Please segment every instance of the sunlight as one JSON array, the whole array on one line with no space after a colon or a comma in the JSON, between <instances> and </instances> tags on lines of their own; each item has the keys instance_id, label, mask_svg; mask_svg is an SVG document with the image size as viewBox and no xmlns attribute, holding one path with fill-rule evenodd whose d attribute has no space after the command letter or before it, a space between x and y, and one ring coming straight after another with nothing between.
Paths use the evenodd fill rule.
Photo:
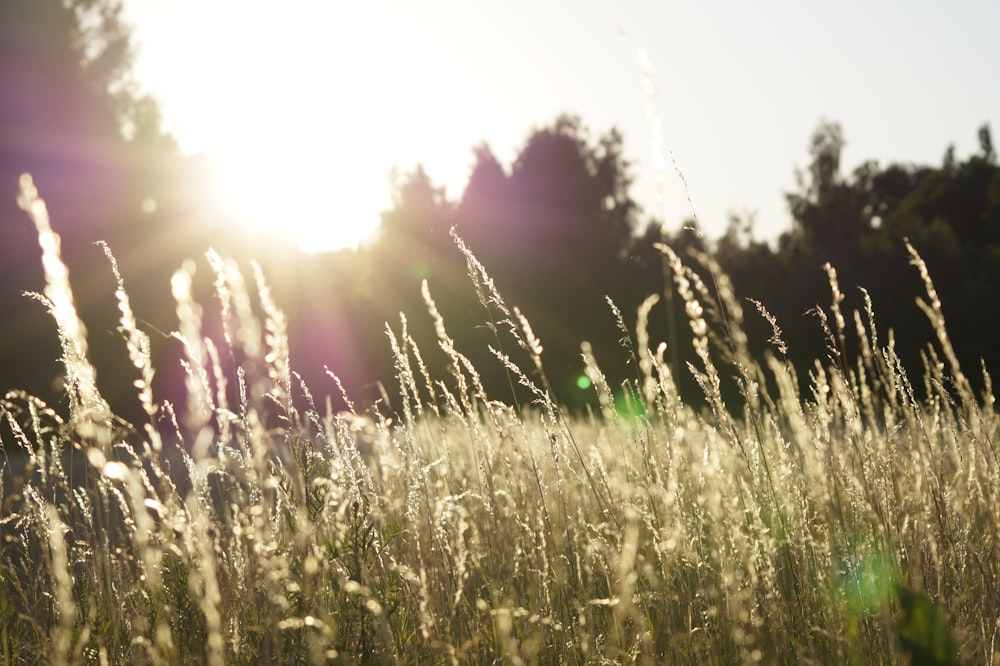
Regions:
<instances>
[{"instance_id":1,"label":"sunlight","mask_svg":"<svg viewBox=\"0 0 1000 666\"><path fill-rule=\"evenodd\" d=\"M239 218L262 228L289 232L306 253L358 246L373 234L390 197L387 168L374 158L372 115L363 115L353 97L363 81L364 71L353 65L347 77L337 70L365 50L364 30L330 36L331 25L341 24L331 15L303 25L275 24L267 12L241 11L251 28L240 33L223 56L216 51L200 62L203 69L215 72L214 81L226 81L222 89L215 85L209 96L222 103L206 121L211 137L206 140L218 173L223 203ZM269 49L260 49L260 35L269 36ZM228 21L230 15L222 11L217 20ZM331 41L339 45L332 53L328 47Z\"/></svg>"},{"instance_id":2,"label":"sunlight","mask_svg":"<svg viewBox=\"0 0 1000 666\"><path fill-rule=\"evenodd\" d=\"M390 15L362 5L347 16L332 7L321 11L310 5L310 21L293 21L292 1L281 21L255 5L238 7L222 2L200 15L196 26L187 14L189 48L178 54L169 71L177 85L164 102L185 129L184 149L209 154L221 187L221 202L237 219L259 227L293 234L301 250L309 253L357 246L371 238L391 201L390 172L394 168L406 173L422 161L438 185L445 185L453 196L463 186L471 160L470 147L482 138L482 127L500 112L486 97L474 71L436 51L431 35L421 35L405 16ZM226 49L218 49L217 34L239 14L240 30L227 33Z\"/></svg>"},{"instance_id":3,"label":"sunlight","mask_svg":"<svg viewBox=\"0 0 1000 666\"><path fill-rule=\"evenodd\" d=\"M311 148L307 143L285 137L286 143L265 136L248 146L223 146L215 150L213 160L220 185L222 204L240 220L266 230L283 230L295 236L299 249L308 253L356 247L371 237L378 225L380 211L388 207L389 195L386 174L371 173L371 169L351 169L350 165L338 164L321 149ZM363 155L365 146L357 146L353 154Z\"/></svg>"}]
</instances>

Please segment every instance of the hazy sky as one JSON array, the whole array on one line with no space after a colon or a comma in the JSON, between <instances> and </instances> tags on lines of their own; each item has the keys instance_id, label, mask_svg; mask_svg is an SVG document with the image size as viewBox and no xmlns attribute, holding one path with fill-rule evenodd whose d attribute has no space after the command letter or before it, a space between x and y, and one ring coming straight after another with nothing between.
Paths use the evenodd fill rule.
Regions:
<instances>
[{"instance_id":1,"label":"hazy sky","mask_svg":"<svg viewBox=\"0 0 1000 666\"><path fill-rule=\"evenodd\" d=\"M419 161L452 198L459 197L472 164L471 146L485 140L508 165L532 128L548 124L561 112L577 113L596 136L615 125L622 131L637 181L633 192L645 210L676 228L691 212L668 155L662 206L657 200L655 126L683 171L703 228L712 237L723 231L729 211L757 212L757 234L770 239L790 225L782 193L795 187L794 169L807 165L809 135L822 118L841 122L848 142L842 165L851 170L866 159L937 164L951 142L961 158L977 150L976 129L988 121L1000 140L1000 2L858 1L659 2L632 0L369 0L365 2L289 0L279 3L250 0L124 0L125 13L139 43L137 70L141 83L160 100L185 151L212 153L224 174L230 198L258 220L297 231L303 247L314 250L352 242L389 203L389 169L409 170ZM653 122L644 80L656 88Z\"/></svg>"}]
</instances>

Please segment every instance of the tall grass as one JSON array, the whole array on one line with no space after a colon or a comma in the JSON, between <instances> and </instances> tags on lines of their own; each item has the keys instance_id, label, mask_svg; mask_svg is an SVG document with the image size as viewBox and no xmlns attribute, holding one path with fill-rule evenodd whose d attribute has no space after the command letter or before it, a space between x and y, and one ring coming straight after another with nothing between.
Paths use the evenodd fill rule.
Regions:
<instances>
[{"instance_id":1,"label":"tall grass","mask_svg":"<svg viewBox=\"0 0 1000 666\"><path fill-rule=\"evenodd\" d=\"M992 389L977 397L955 359L931 280L917 253L910 251L929 292L922 306L937 334L937 347L928 346L922 376L908 375L871 312L844 313L835 271L830 267L831 306L819 313L830 356L815 363L806 386L783 358L779 327L772 317L774 352L752 359L742 330L743 310L725 276L717 272L713 291L670 248L661 247L688 315L698 363L689 367L706 395L705 409L680 399L663 346L651 340L645 324L655 296L637 312L636 338L621 350L635 359L635 379L610 387L587 343L580 353L599 400L597 414L570 417L555 401L545 376L543 346L520 311L505 301L473 254L458 242L496 337L494 368L475 367L452 340L426 283L423 294L451 373L432 377L404 320L387 329L402 392L391 404L339 413L320 407L289 365L285 322L258 269L251 290L234 263L209 254L224 326L221 340L202 333L202 306L191 297L191 265L177 272L172 283L187 376L187 406L156 401L148 338L139 328L112 256L122 328L136 374L113 379L134 384L148 422L124 425L101 398L55 236L30 181L24 180L22 202L38 225L46 271L45 295L63 342L70 412L61 414L26 394L8 392L1 410L12 436L4 479L0 576L0 662L7 663L700 663L898 663L911 655L916 663L1000 663L995 651L1000 605L997 559L1000 481ZM485 394L479 373L504 372L531 392L533 403L514 407ZM726 403L720 386L733 377L743 394L742 414ZM219 358L246 359L228 375ZM861 354L847 357L851 337Z\"/></svg>"}]
</instances>

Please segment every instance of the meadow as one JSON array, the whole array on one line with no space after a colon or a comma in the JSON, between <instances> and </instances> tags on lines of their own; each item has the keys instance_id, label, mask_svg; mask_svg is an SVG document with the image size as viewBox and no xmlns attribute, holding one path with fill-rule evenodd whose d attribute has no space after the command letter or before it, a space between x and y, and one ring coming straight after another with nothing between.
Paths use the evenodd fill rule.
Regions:
<instances>
[{"instance_id":1,"label":"meadow","mask_svg":"<svg viewBox=\"0 0 1000 666\"><path fill-rule=\"evenodd\" d=\"M187 405L161 403L154 393L150 341L137 321L110 251L122 332L135 374L109 379L133 385L148 421L128 424L113 414L100 393L67 275L41 199L25 179L21 201L39 229L47 283L39 299L50 309L62 343L67 401L56 408L13 390L0 407L7 429L0 553L0 662L77 664L576 663L788 664L1000 663L995 646L1000 618L998 422L990 379L979 396L955 358L933 283L916 251L909 250L927 291L916 299L936 333L916 374L904 368L872 310L844 313L835 269L827 266L832 291L816 328L829 347L802 385L784 355L779 322L773 322L772 352L751 358L743 328L744 316L769 317L765 305L741 302L709 256L682 257L660 247L674 280L672 297L683 299L698 363L678 370L693 373L705 396L697 405L680 399L663 343L650 339L645 323L659 296L650 296L636 313L617 314L635 377L619 387L609 385L581 330L581 356L598 401L591 413L569 414L556 402L545 377L544 346L521 313L496 290L486 270L456 237L496 339L494 368L474 367L455 345L425 282L423 294L440 346L451 362L450 376L432 377L403 319L386 330L396 361L399 394L369 409L334 410L316 402L290 365L284 318L258 269L248 279L233 261L208 253L216 294L208 304L192 298L190 265L176 272L171 284L185 356ZM479 376L502 371L534 397L514 405L485 394ZM218 340L202 332L209 311L224 323ZM725 383L739 387L741 406L726 403Z\"/></svg>"}]
</instances>

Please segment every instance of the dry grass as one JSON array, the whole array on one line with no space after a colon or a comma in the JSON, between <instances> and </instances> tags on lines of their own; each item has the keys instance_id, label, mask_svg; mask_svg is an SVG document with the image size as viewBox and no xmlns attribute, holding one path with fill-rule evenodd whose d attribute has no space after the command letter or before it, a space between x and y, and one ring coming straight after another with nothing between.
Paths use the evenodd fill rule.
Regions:
<instances>
[{"instance_id":1,"label":"dry grass","mask_svg":"<svg viewBox=\"0 0 1000 666\"><path fill-rule=\"evenodd\" d=\"M137 328L122 280L117 295L135 376L115 379L134 384L150 422L129 429L115 419L98 393L57 244L28 181L23 202L39 225L48 279L45 295L63 339L70 412L61 416L29 396L8 393L1 412L15 436L3 446L27 451L23 464L6 461L0 552L0 662L7 663L606 663L900 663L911 653L958 651L964 662L1000 663L994 652L1000 607L997 548L1000 475L992 391L977 399L954 360L932 284L918 256L913 256L930 292L923 308L932 321L944 360L928 346L921 400L889 344L878 338L872 313L841 313L835 272L831 268L832 306L823 320L831 352L804 387L779 355L750 358L740 326L743 314L724 276L717 275L717 303L694 272L664 247L678 295L685 300L700 366L692 367L709 405L700 411L680 401L661 346L652 345L644 325L652 300L639 309L638 322L635 381L610 387L586 343L581 352L600 401L600 414L570 418L553 400L544 372L542 346L525 319L497 293L484 269L466 249L471 277L498 332L497 369L475 368L454 345L425 285L424 297L451 367L450 377L432 378L406 328L389 330L402 389L393 422L388 404L365 413L321 411L289 366L283 318L258 271L252 293L234 264L210 255L225 326L222 341L203 336L200 305L190 297L190 269L179 271L173 282L190 395L182 417L152 394L148 338ZM535 402L516 410L485 395L477 373L505 371L532 391ZM740 418L731 415L718 386L732 375L741 386L746 406ZM229 377L221 369L219 349L238 349L245 363ZM862 354L851 360L843 352L848 337L858 338ZM729 331L720 344L707 331L719 324ZM227 385L241 398L229 405Z\"/></svg>"}]
</instances>

